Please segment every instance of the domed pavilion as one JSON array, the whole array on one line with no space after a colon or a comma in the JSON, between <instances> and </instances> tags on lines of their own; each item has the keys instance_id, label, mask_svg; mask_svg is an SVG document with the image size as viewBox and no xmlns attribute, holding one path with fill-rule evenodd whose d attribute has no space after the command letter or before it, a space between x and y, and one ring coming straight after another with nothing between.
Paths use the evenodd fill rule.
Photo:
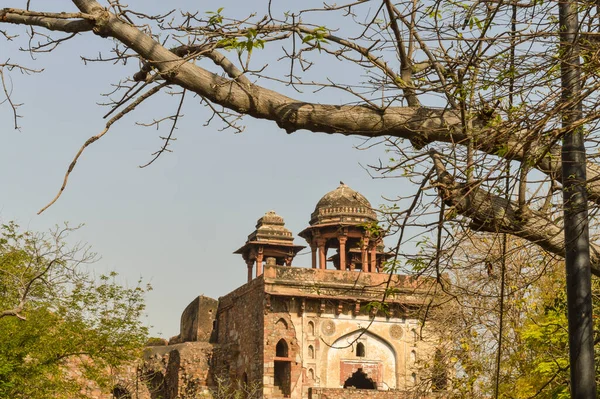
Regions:
<instances>
[{"instance_id":1,"label":"domed pavilion","mask_svg":"<svg viewBox=\"0 0 600 399\"><path fill-rule=\"evenodd\" d=\"M244 246L243 246L233 253L237 254L241 254L246 262L248 269L248 282L252 281L253 269L254 264L256 264L256 277L260 276L263 271L263 260L268 264L283 266L291 266L291 263L296 254L305 247L303 246L294 245L292 233L288 229L284 227L284 219L273 211L269 211L257 221L256 228L249 236Z\"/></svg>"},{"instance_id":2,"label":"domed pavilion","mask_svg":"<svg viewBox=\"0 0 600 399\"><path fill-rule=\"evenodd\" d=\"M377 217L369 201L361 194L341 182L339 187L323 196L317 204L309 222L310 226L298 234L310 244L312 252L312 268L317 268L317 258L319 269L326 269L328 260L337 270L358 270L375 273L382 269L382 263L386 256L383 245L383 238L377 226ZM335 249L336 253L328 258L329 249Z\"/></svg>"}]
</instances>

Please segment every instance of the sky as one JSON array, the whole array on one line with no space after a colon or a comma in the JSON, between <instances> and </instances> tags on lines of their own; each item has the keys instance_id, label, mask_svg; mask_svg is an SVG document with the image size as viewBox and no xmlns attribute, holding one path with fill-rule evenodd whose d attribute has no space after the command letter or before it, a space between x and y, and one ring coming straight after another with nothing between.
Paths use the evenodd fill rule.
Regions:
<instances>
[{"instance_id":1,"label":"sky","mask_svg":"<svg viewBox=\"0 0 600 399\"><path fill-rule=\"evenodd\" d=\"M147 297L147 322L154 336L170 337L178 334L181 311L198 295L219 298L246 282L246 266L241 256L231 253L243 245L259 217L272 209L285 218L287 228L296 234L305 228L318 200L342 181L368 198L375 208L384 202L381 196L392 197L411 189L405 180L372 179L364 168L387 156L381 147L358 151L363 139L301 131L288 135L271 122L243 118L244 132L221 131L218 124L205 125L208 114L197 98L189 95L172 149L150 167L139 169L161 145L160 137L167 131L141 127L135 124L168 115L176 109L178 98L164 95L150 101L114 126L107 135L87 149L77 165L61 198L40 216L35 213L56 194L70 160L85 140L103 130L106 108L98 105L107 99L100 94L111 90L111 85L135 72L138 65L131 63L125 67L104 63L83 63L81 56L92 57L109 48L106 40L85 34L65 43L52 53L36 55L34 59L17 49L24 41L0 42L0 63L8 58L45 71L41 74L23 75L13 70L9 82L14 100L20 104L20 130L14 130L11 111L6 103L0 105L0 169L2 186L0 198L0 222L13 220L26 229L43 232L58 224L85 225L70 237L71 242L87 242L102 258L90 268L96 275L116 269L123 284L134 285L140 277L154 287ZM132 9L162 12L174 8L200 11L196 1L157 2L128 1ZM290 64L277 60L276 50L268 47L256 56L256 65L266 64L275 73L285 73ZM265 12L259 1L241 5L229 0L218 4L240 15L254 11ZM351 82L362 78L350 67L342 67L334 62L327 65L339 80ZM74 11L70 2L32 1L32 9L55 10ZM334 93L308 93L301 94L314 101L341 103L344 96ZM295 266L309 266L310 256L306 251L295 259ZM22 8L25 2L20 0L3 0L3 6ZM303 239L296 236L295 244L305 245ZM285 10L287 2L279 2L280 9ZM24 34L22 30L11 28L11 32Z\"/></svg>"}]
</instances>

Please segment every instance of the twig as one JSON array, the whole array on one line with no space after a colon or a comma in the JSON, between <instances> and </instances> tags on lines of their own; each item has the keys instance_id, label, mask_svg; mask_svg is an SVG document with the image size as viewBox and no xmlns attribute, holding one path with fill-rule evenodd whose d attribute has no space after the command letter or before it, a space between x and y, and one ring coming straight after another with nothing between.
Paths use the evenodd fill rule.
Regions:
<instances>
[{"instance_id":1,"label":"twig","mask_svg":"<svg viewBox=\"0 0 600 399\"><path fill-rule=\"evenodd\" d=\"M107 133L111 125L133 110L142 102L169 84L164 82L143 94L118 114L116 115L106 123L105 129L97 135L90 137L82 146L77 153L69 166L60 189L56 196L45 206L37 213L39 215L55 203L62 194L67 185L68 179L74 168L80 156L87 147L99 139Z\"/></svg>"}]
</instances>

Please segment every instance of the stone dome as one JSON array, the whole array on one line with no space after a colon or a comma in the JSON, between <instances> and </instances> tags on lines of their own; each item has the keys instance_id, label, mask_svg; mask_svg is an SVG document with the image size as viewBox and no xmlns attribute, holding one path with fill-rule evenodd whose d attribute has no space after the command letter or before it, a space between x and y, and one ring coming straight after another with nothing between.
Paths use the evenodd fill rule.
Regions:
<instances>
[{"instance_id":1,"label":"stone dome","mask_svg":"<svg viewBox=\"0 0 600 399\"><path fill-rule=\"evenodd\" d=\"M323 196L317 204L309 222L310 226L334 223L355 224L377 221L376 213L374 212L370 203L364 196L346 185L341 181L339 187Z\"/></svg>"}]
</instances>

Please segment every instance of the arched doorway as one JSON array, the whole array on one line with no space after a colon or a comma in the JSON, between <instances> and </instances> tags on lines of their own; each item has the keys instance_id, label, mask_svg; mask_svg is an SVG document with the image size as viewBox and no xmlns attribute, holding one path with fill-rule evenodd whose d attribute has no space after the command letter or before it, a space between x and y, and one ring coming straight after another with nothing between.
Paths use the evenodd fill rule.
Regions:
<instances>
[{"instance_id":1,"label":"arched doorway","mask_svg":"<svg viewBox=\"0 0 600 399\"><path fill-rule=\"evenodd\" d=\"M353 387L357 389L376 389L377 387L375 382L370 378L366 374L361 367L356 372L351 375L345 382L343 387L346 388Z\"/></svg>"},{"instance_id":2,"label":"arched doorway","mask_svg":"<svg viewBox=\"0 0 600 399\"><path fill-rule=\"evenodd\" d=\"M276 351L274 362L274 383L276 390L279 390L282 396L287 397L291 396L291 362L289 358L289 352L288 345L285 339L281 339L277 342L275 351ZM279 392L275 392L276 396Z\"/></svg>"},{"instance_id":3,"label":"arched doorway","mask_svg":"<svg viewBox=\"0 0 600 399\"><path fill-rule=\"evenodd\" d=\"M396 356L394 348L388 341L369 331L358 330L337 338L320 358L326 357L326 368L328 372L321 375L322 386L330 388L342 388L351 376L360 369L374 382L377 388L397 389Z\"/></svg>"}]
</instances>

